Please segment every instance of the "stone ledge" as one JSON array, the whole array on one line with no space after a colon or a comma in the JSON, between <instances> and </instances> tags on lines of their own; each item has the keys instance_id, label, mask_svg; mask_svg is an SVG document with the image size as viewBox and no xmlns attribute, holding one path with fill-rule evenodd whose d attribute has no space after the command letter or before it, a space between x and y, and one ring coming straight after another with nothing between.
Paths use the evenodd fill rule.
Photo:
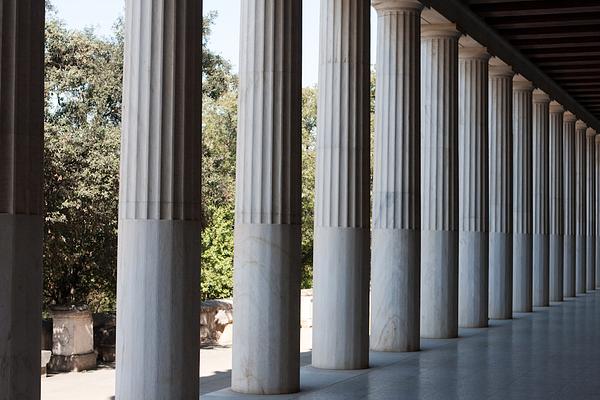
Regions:
<instances>
[{"instance_id":1,"label":"stone ledge","mask_svg":"<svg viewBox=\"0 0 600 400\"><path fill-rule=\"evenodd\" d=\"M47 372L47 366L50 360L52 355L51 351L46 350L42 350L41 353L41 376L45 376Z\"/></svg>"},{"instance_id":2,"label":"stone ledge","mask_svg":"<svg viewBox=\"0 0 600 400\"><path fill-rule=\"evenodd\" d=\"M209 300L201 303L200 326L200 340L201 346L206 346L217 345L224 346L231 345L232 341L233 307L233 301L230 299L225 299L221 300Z\"/></svg>"},{"instance_id":3,"label":"stone ledge","mask_svg":"<svg viewBox=\"0 0 600 400\"><path fill-rule=\"evenodd\" d=\"M48 370L53 373L68 372L76 372L94 369L96 369L97 352L92 352L87 354L66 356L56 355L52 355L48 364Z\"/></svg>"}]
</instances>

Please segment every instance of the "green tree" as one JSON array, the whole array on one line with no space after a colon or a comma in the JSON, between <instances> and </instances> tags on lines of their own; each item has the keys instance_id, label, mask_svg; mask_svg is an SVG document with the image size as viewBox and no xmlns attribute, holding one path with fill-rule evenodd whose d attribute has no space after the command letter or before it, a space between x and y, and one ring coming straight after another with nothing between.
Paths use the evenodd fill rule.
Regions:
<instances>
[{"instance_id":1,"label":"green tree","mask_svg":"<svg viewBox=\"0 0 600 400\"><path fill-rule=\"evenodd\" d=\"M44 292L46 305L90 303L94 308L114 308L116 284L116 262L118 191L119 147L121 112L121 93L123 41L120 22L116 27L116 35L109 39L100 39L91 31L70 31L51 14L46 26L45 128L44 187L46 215L44 249Z\"/></svg>"},{"instance_id":2,"label":"green tree","mask_svg":"<svg viewBox=\"0 0 600 400\"><path fill-rule=\"evenodd\" d=\"M314 217L314 202L316 159L317 110L317 91L316 87L303 88L302 95L302 288L312 288Z\"/></svg>"},{"instance_id":3,"label":"green tree","mask_svg":"<svg viewBox=\"0 0 600 400\"><path fill-rule=\"evenodd\" d=\"M90 29L81 31L69 30L56 16L51 4L47 3L46 45L45 128L45 205L46 211L44 253L44 305L89 303L96 310L114 309L116 296L116 273L118 210L118 186L124 37L121 20L116 23L113 38L101 38ZM204 174L205 233L202 240L207 244L204 257L206 278L218 275L233 251L232 240L235 158L236 90L237 81L228 62L208 49L208 39L214 14L203 20L203 68L203 96L205 109ZM230 272L222 275L223 287L231 287ZM226 289L214 289L214 293L221 295ZM217 282L206 287L219 287Z\"/></svg>"},{"instance_id":4,"label":"green tree","mask_svg":"<svg viewBox=\"0 0 600 400\"><path fill-rule=\"evenodd\" d=\"M236 146L237 122L237 96L235 91L227 91L215 100L206 94L203 98L203 183L202 191L203 217L201 279L201 299L227 298L232 296L233 284L233 241L235 186Z\"/></svg>"}]
</instances>

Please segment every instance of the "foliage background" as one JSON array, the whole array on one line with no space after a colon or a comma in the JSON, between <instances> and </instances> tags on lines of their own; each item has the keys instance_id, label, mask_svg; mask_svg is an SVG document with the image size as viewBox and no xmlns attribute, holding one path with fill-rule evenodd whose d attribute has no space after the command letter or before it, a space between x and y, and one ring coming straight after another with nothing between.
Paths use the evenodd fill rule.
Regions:
<instances>
[{"instance_id":1,"label":"foliage background","mask_svg":"<svg viewBox=\"0 0 600 400\"><path fill-rule=\"evenodd\" d=\"M118 193L123 47L124 42L122 21L116 21L113 36L108 38L96 35L93 30L76 31L68 29L48 4L46 31L45 138L45 177L44 305L88 303L96 311L114 310L116 305L116 271L118 216ZM202 254L201 299L231 297L232 291L235 161L237 125L237 78L231 71L231 63L208 49L211 23L216 15L210 14L203 21L203 75L203 117L203 207ZM303 214L302 237L303 287L312 287L312 251L316 123L317 119L316 88L304 88L303 93L302 135L303 141L303 181L302 200Z\"/></svg>"}]
</instances>

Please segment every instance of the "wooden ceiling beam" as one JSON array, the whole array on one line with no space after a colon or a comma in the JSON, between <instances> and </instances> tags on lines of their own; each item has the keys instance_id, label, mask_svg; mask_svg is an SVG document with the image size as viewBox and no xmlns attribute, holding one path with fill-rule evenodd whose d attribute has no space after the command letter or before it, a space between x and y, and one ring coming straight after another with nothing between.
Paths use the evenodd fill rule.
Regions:
<instances>
[{"instance_id":1,"label":"wooden ceiling beam","mask_svg":"<svg viewBox=\"0 0 600 400\"><path fill-rule=\"evenodd\" d=\"M560 59L564 58L573 59L582 59L596 56L600 56L600 46L595 47L583 48L578 47L572 48L564 47L553 49L547 49L539 50L541 49L531 50L525 49L521 51L531 59Z\"/></svg>"},{"instance_id":2,"label":"wooden ceiling beam","mask_svg":"<svg viewBox=\"0 0 600 400\"><path fill-rule=\"evenodd\" d=\"M486 18L486 22L497 29L543 28L562 27L570 27L582 25L592 25L600 23L600 13L583 13L570 15L567 19L563 14L549 15L508 17L494 18Z\"/></svg>"},{"instance_id":3,"label":"wooden ceiling beam","mask_svg":"<svg viewBox=\"0 0 600 400\"><path fill-rule=\"evenodd\" d=\"M573 73L564 73L556 72L550 76L555 80L555 81L564 85L570 82L587 83L594 83L598 81L598 74L578 74L574 75Z\"/></svg>"},{"instance_id":4,"label":"wooden ceiling beam","mask_svg":"<svg viewBox=\"0 0 600 400\"><path fill-rule=\"evenodd\" d=\"M586 83L582 82L574 82L570 83L563 83L561 86L570 92L575 91L579 89L585 89L589 88L596 89L600 89L600 84L591 82Z\"/></svg>"},{"instance_id":5,"label":"wooden ceiling beam","mask_svg":"<svg viewBox=\"0 0 600 400\"><path fill-rule=\"evenodd\" d=\"M567 67L563 68L557 67L552 68L544 68L543 70L548 74L553 74L574 75L572 74L589 75L594 76L594 73L597 80L600 75L600 67L583 67L579 68Z\"/></svg>"},{"instance_id":6,"label":"wooden ceiling beam","mask_svg":"<svg viewBox=\"0 0 600 400\"><path fill-rule=\"evenodd\" d=\"M558 39L575 41L579 40L574 38L590 37L596 40L600 39L600 25L595 24L593 25L581 25L569 27L537 28L500 29L498 31L501 35L510 41L532 39L536 40L545 39Z\"/></svg>"},{"instance_id":7,"label":"wooden ceiling beam","mask_svg":"<svg viewBox=\"0 0 600 400\"><path fill-rule=\"evenodd\" d=\"M588 94L600 94L600 88L596 87L597 88L590 88L586 90L581 90L571 89L567 90L576 97L583 94L587 95Z\"/></svg>"},{"instance_id":8,"label":"wooden ceiling beam","mask_svg":"<svg viewBox=\"0 0 600 400\"><path fill-rule=\"evenodd\" d=\"M526 50L530 49L535 50L556 49L568 46L572 48L585 49L591 47L600 46L600 37L583 37L575 41L570 38L556 38L551 41L543 41L527 39L523 40L513 40L511 43L516 47L522 50Z\"/></svg>"},{"instance_id":9,"label":"wooden ceiling beam","mask_svg":"<svg viewBox=\"0 0 600 400\"><path fill-rule=\"evenodd\" d=\"M476 13L482 17L487 18L514 17L551 15L565 15L596 12L600 12L600 5L595 1L589 0L551 1L543 1L518 2L507 2L483 4L477 4L471 3L470 8Z\"/></svg>"},{"instance_id":10,"label":"wooden ceiling beam","mask_svg":"<svg viewBox=\"0 0 600 400\"><path fill-rule=\"evenodd\" d=\"M600 66L600 59L598 58L591 57L586 59L576 59L578 60L568 59L555 60L549 59L536 61L537 65L543 68L548 67L559 67L563 66L568 67L583 67L596 65Z\"/></svg>"}]
</instances>

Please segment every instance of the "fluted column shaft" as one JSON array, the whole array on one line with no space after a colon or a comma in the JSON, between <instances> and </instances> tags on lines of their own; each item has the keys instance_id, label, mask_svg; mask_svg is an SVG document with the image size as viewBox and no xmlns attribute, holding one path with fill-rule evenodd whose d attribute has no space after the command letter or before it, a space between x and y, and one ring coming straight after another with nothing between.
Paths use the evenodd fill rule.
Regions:
<instances>
[{"instance_id":1,"label":"fluted column shaft","mask_svg":"<svg viewBox=\"0 0 600 400\"><path fill-rule=\"evenodd\" d=\"M118 267L116 397L120 399L198 399L199 331L200 236L201 138L201 38L202 2L193 0L129 0L126 9L124 79Z\"/></svg>"},{"instance_id":2,"label":"fluted column shaft","mask_svg":"<svg viewBox=\"0 0 600 400\"><path fill-rule=\"evenodd\" d=\"M297 392L299 388L299 343L301 248L301 38L302 8L300 2L292 0L242 0L241 7L239 105L236 178L236 199L234 253L234 300L236 315L233 342L232 390L239 392L254 394L277 394Z\"/></svg>"},{"instance_id":3,"label":"fluted column shaft","mask_svg":"<svg viewBox=\"0 0 600 400\"><path fill-rule=\"evenodd\" d=\"M489 237L489 319L512 319L513 251L512 247L513 215L513 145L513 99L512 95L513 87L512 81L514 74L512 68L495 57L490 63L489 72L489 177L489 202L490 206L489 219L490 228Z\"/></svg>"},{"instance_id":4,"label":"fluted column shaft","mask_svg":"<svg viewBox=\"0 0 600 400\"><path fill-rule=\"evenodd\" d=\"M370 34L370 3L362 0L321 0L317 157L315 208L313 352L312 362L315 367L331 369L355 369L368 367L368 346L370 243L369 233L370 117L369 86L370 64L369 54Z\"/></svg>"},{"instance_id":5,"label":"fluted column shaft","mask_svg":"<svg viewBox=\"0 0 600 400\"><path fill-rule=\"evenodd\" d=\"M596 135L595 138L595 185L596 190L595 195L595 222L596 220L595 228L595 271L596 269L595 278L596 278L595 285L595 289L600 289L600 217L600 195L598 195L597 191L600 187L600 135Z\"/></svg>"},{"instance_id":6,"label":"fluted column shaft","mask_svg":"<svg viewBox=\"0 0 600 400\"><path fill-rule=\"evenodd\" d=\"M550 98L543 91L536 89L533 94L533 134L532 155L533 187L532 191L533 197L533 253L532 257L533 263L533 305L540 307L549 306L549 174L549 108Z\"/></svg>"},{"instance_id":7,"label":"fluted column shaft","mask_svg":"<svg viewBox=\"0 0 600 400\"><path fill-rule=\"evenodd\" d=\"M419 1L393 0L374 0L372 4L378 12L378 46L376 70L377 74L376 102L374 180L371 300L371 329L370 348L377 351L414 351L420 349L420 131L420 14L422 6Z\"/></svg>"},{"instance_id":8,"label":"fluted column shaft","mask_svg":"<svg viewBox=\"0 0 600 400\"><path fill-rule=\"evenodd\" d=\"M472 47L467 46L459 49L459 202L459 327L486 327L488 323L489 248L489 215L488 152L488 84L488 64L490 56L484 47Z\"/></svg>"},{"instance_id":9,"label":"fluted column shaft","mask_svg":"<svg viewBox=\"0 0 600 400\"><path fill-rule=\"evenodd\" d=\"M453 24L440 24L438 25L422 25L421 54L421 215L422 232L421 245L421 336L429 338L452 338L458 335L458 148L458 32Z\"/></svg>"},{"instance_id":10,"label":"fluted column shaft","mask_svg":"<svg viewBox=\"0 0 600 400\"><path fill-rule=\"evenodd\" d=\"M586 124L581 121L576 121L575 155L576 159L576 208L577 212L576 219L576 294L582 294L586 293L587 284L586 283L586 234L587 230L586 225L587 212L586 209L586 147Z\"/></svg>"},{"instance_id":11,"label":"fluted column shaft","mask_svg":"<svg viewBox=\"0 0 600 400\"><path fill-rule=\"evenodd\" d=\"M564 190L563 177L565 160L563 156L564 149L563 142L563 120L564 108L558 103L554 101L550 103L549 113L549 153L548 178L549 218L549 300L556 302L563 300L564 238L565 213L564 204Z\"/></svg>"},{"instance_id":12,"label":"fluted column shaft","mask_svg":"<svg viewBox=\"0 0 600 400\"><path fill-rule=\"evenodd\" d=\"M1 0L0 5L0 400L38 400L40 396L40 349L42 289L42 248L43 234L42 177L44 91L44 2L40 0Z\"/></svg>"},{"instance_id":13,"label":"fluted column shaft","mask_svg":"<svg viewBox=\"0 0 600 400\"><path fill-rule=\"evenodd\" d=\"M576 119L575 115L570 112L565 112L563 120L563 163L564 167L563 171L564 193L564 249L563 282L563 293L564 297L575 297L576 293L575 284L575 279L576 252L575 241L577 213L576 196L576 163L575 142L576 132L575 127Z\"/></svg>"},{"instance_id":14,"label":"fluted column shaft","mask_svg":"<svg viewBox=\"0 0 600 400\"><path fill-rule=\"evenodd\" d=\"M513 311L520 312L532 312L532 234L533 230L532 195L532 96L533 85L520 75L516 75L513 81L513 168L513 293Z\"/></svg>"},{"instance_id":15,"label":"fluted column shaft","mask_svg":"<svg viewBox=\"0 0 600 400\"><path fill-rule=\"evenodd\" d=\"M595 289L596 273L595 256L596 258L595 233L596 228L595 201L596 197L595 174L595 139L596 131L589 127L586 132L586 222L586 288L588 292Z\"/></svg>"}]
</instances>

